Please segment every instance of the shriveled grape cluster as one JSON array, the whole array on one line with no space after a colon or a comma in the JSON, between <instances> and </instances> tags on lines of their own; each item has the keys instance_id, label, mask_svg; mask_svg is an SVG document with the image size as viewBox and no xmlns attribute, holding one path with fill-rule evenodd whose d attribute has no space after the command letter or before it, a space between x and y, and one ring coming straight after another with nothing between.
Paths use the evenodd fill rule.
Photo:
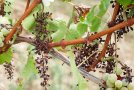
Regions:
<instances>
[{"instance_id":1,"label":"shriveled grape cluster","mask_svg":"<svg viewBox=\"0 0 134 90\"><path fill-rule=\"evenodd\" d=\"M97 68L101 68L105 70L105 73L113 73L113 70L115 66L116 62L116 59L115 61L114 57L118 57L118 55L116 55L115 51L116 51L115 47L115 43L110 43L107 48L105 56L102 60L102 62L98 63L96 67Z\"/></svg>"},{"instance_id":2,"label":"shriveled grape cluster","mask_svg":"<svg viewBox=\"0 0 134 90\"><path fill-rule=\"evenodd\" d=\"M3 65L5 69L6 72L4 73L8 75L7 79L13 79L13 72L14 68L11 62L10 63L6 63Z\"/></svg>"},{"instance_id":3,"label":"shriveled grape cluster","mask_svg":"<svg viewBox=\"0 0 134 90\"><path fill-rule=\"evenodd\" d=\"M49 44L52 40L51 41L51 37L49 37L50 32L48 31L46 27L48 23L47 20L50 19L51 13L47 12L46 13L42 12L39 12L35 15L34 15L36 23L35 29L33 33L33 35L34 33L36 37L35 38L35 43L34 41L36 53L39 55L36 60L36 64L38 71L39 75L40 73L40 78L44 79L43 80L41 83L41 86L45 86L45 87L50 84L48 84L49 77L48 72L47 74L48 68L47 63L48 65L48 59L52 58L48 55L49 51L49 47L48 42Z\"/></svg>"},{"instance_id":4,"label":"shriveled grape cluster","mask_svg":"<svg viewBox=\"0 0 134 90\"><path fill-rule=\"evenodd\" d=\"M99 50L99 45L103 42L105 41L101 38L98 39L89 44L88 42L82 45L83 46L74 47L74 53L76 58L75 61L77 66L79 66L79 65L84 68L86 69L87 68L93 64L97 59L100 53ZM93 35L92 33L91 35Z\"/></svg>"},{"instance_id":5,"label":"shriveled grape cluster","mask_svg":"<svg viewBox=\"0 0 134 90\"><path fill-rule=\"evenodd\" d=\"M44 79L43 80L41 83L41 86L45 86L45 88L48 84L49 86L48 81L50 76L49 75L47 72L48 70L48 65L47 67L48 62L48 58L49 60L50 58L48 55L44 54L43 56L43 54L39 57L37 57L36 62L36 67L38 70L39 75L40 73L40 78Z\"/></svg>"},{"instance_id":6,"label":"shriveled grape cluster","mask_svg":"<svg viewBox=\"0 0 134 90\"><path fill-rule=\"evenodd\" d=\"M118 14L116 18L116 21L113 23L117 24L122 23L120 22L126 21L126 20L134 17L134 12L130 12L134 10L130 10L133 9L131 7L126 10L124 10L122 5L120 5L119 8ZM123 34L127 33L134 30L132 26L127 26L123 28L122 28L116 32L117 36L117 37L118 42L121 37L122 39ZM113 9L115 6L116 1L112 0L111 1Z\"/></svg>"}]
</instances>

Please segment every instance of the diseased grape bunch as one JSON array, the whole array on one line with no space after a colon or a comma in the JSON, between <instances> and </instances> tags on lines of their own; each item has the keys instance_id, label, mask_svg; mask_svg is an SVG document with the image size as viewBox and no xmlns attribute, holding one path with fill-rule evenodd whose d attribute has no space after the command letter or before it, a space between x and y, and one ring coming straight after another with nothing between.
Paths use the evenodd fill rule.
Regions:
<instances>
[{"instance_id":1,"label":"diseased grape bunch","mask_svg":"<svg viewBox=\"0 0 134 90\"><path fill-rule=\"evenodd\" d=\"M120 23L130 18L133 18L134 16L134 15L133 11L130 10L134 8L133 7L127 8L128 9L124 11L123 7L124 9L123 5L119 5L119 9L118 14L116 18L116 21L113 23L116 24ZM127 27L121 28L122 29L116 32L117 34L117 36L118 42L121 37L122 39L123 34L130 32L128 31L133 31L133 27L129 26L125 26ZM111 0L110 4L111 2L112 4L112 8L116 7L115 6L116 1Z\"/></svg>"},{"instance_id":2,"label":"diseased grape bunch","mask_svg":"<svg viewBox=\"0 0 134 90\"><path fill-rule=\"evenodd\" d=\"M48 55L49 51L49 47L48 43L52 42L50 35L49 37L50 32L48 31L46 27L48 23L47 20L51 19L50 17L52 14L48 12L44 13L45 12L39 12L35 15L34 15L36 23L35 30L35 31L36 32L32 33L36 35L36 39L34 43L35 45L35 53L39 55L36 60L36 67L38 70L39 75L40 73L40 78L44 79L43 80L41 83L41 86L47 87L49 85L48 82L50 77L47 72L48 70L48 65L47 67L48 61L48 59L52 58Z\"/></svg>"}]
</instances>

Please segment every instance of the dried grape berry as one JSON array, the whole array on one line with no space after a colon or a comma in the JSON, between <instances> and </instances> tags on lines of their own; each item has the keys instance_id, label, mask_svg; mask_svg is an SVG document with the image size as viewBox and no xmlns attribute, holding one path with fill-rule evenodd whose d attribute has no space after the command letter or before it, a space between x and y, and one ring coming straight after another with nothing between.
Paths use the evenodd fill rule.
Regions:
<instances>
[{"instance_id":1,"label":"dried grape berry","mask_svg":"<svg viewBox=\"0 0 134 90\"><path fill-rule=\"evenodd\" d=\"M4 66L6 72L4 72L8 75L7 79L13 79L13 71L14 69L12 64L10 63L6 63L2 66Z\"/></svg>"}]
</instances>

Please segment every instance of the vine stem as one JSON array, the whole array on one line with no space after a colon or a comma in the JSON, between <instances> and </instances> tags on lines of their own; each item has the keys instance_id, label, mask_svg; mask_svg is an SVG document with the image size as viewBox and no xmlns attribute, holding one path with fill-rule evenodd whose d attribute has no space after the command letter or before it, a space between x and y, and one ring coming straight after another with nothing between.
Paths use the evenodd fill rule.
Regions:
<instances>
[{"instance_id":1,"label":"vine stem","mask_svg":"<svg viewBox=\"0 0 134 90\"><path fill-rule=\"evenodd\" d=\"M113 33L113 32L118 30L124 27L128 26L132 26L134 23L134 18L133 18L131 19L130 19L121 23L118 24L114 26L109 28L109 29L104 30L96 34L92 35L87 38L83 39L85 38L83 38L72 40L62 40L59 42L57 42L49 43L49 48L55 47L59 47L60 46L64 48L65 47L69 45L72 45L86 43L88 39L89 42L91 42L96 39L107 34Z\"/></svg>"},{"instance_id":2,"label":"vine stem","mask_svg":"<svg viewBox=\"0 0 134 90\"><path fill-rule=\"evenodd\" d=\"M87 71L90 71L94 69L99 62L101 62L102 58L106 57L105 56L106 51L108 47L108 45L111 39L112 33L111 33L107 35L105 43L102 51L99 56L97 61L95 61L92 65L87 68ZM118 16L119 9L119 5L120 4L116 3L112 17L112 19L110 23L108 24L110 24L114 23L116 19L117 14ZM115 24L113 24L113 25L114 25Z\"/></svg>"},{"instance_id":3,"label":"vine stem","mask_svg":"<svg viewBox=\"0 0 134 90\"><path fill-rule=\"evenodd\" d=\"M39 3L41 3L42 0L34 0L33 2L29 7L24 13L22 16L12 28L11 32L9 34L5 39L5 44L9 44L8 43L11 39L17 30L17 28L21 23L32 11Z\"/></svg>"}]
</instances>

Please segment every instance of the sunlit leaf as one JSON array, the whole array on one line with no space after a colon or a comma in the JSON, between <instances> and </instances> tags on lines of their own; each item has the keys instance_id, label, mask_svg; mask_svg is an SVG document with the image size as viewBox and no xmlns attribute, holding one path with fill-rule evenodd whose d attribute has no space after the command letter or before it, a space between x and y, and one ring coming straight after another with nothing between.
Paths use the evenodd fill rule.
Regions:
<instances>
[{"instance_id":1,"label":"sunlit leaf","mask_svg":"<svg viewBox=\"0 0 134 90\"><path fill-rule=\"evenodd\" d=\"M55 20L51 20L53 21L48 21L47 29L50 31L53 31L54 32L58 30L59 26L57 25L59 25L57 21Z\"/></svg>"},{"instance_id":2,"label":"sunlit leaf","mask_svg":"<svg viewBox=\"0 0 134 90\"><path fill-rule=\"evenodd\" d=\"M88 25L84 23L80 23L82 22L78 23L77 28L78 31L81 36L86 32L87 32L88 28Z\"/></svg>"},{"instance_id":3,"label":"sunlit leaf","mask_svg":"<svg viewBox=\"0 0 134 90\"><path fill-rule=\"evenodd\" d=\"M35 56L33 54L29 54L28 57L27 63L24 68L21 75L24 77L26 78L24 79L27 79L31 76L37 74L37 70L35 66L35 60L33 56Z\"/></svg>"},{"instance_id":4,"label":"sunlit leaf","mask_svg":"<svg viewBox=\"0 0 134 90\"><path fill-rule=\"evenodd\" d=\"M126 7L134 2L133 0L116 0L125 7Z\"/></svg>"},{"instance_id":5,"label":"sunlit leaf","mask_svg":"<svg viewBox=\"0 0 134 90\"><path fill-rule=\"evenodd\" d=\"M66 33L68 29L67 30L66 22L62 21L59 21L58 26L58 30L54 33L52 35L53 41L58 41L64 39Z\"/></svg>"},{"instance_id":6,"label":"sunlit leaf","mask_svg":"<svg viewBox=\"0 0 134 90\"><path fill-rule=\"evenodd\" d=\"M87 21L90 27L91 32L95 32L98 31L99 28L101 24L102 19L106 12L109 6L110 2L109 0L101 0L101 3L100 3L98 8L99 10L100 11L96 11L96 7L95 7L91 10L92 11L88 13L87 17Z\"/></svg>"},{"instance_id":7,"label":"sunlit leaf","mask_svg":"<svg viewBox=\"0 0 134 90\"><path fill-rule=\"evenodd\" d=\"M71 24L69 29L66 35L65 39L69 40L76 39L81 37L77 29L77 25L75 24Z\"/></svg>"},{"instance_id":8,"label":"sunlit leaf","mask_svg":"<svg viewBox=\"0 0 134 90\"><path fill-rule=\"evenodd\" d=\"M13 53L11 48L9 49L5 52L2 54L0 54L0 64L2 64L6 62L9 62L7 63L11 62L11 61L13 57Z\"/></svg>"}]
</instances>

